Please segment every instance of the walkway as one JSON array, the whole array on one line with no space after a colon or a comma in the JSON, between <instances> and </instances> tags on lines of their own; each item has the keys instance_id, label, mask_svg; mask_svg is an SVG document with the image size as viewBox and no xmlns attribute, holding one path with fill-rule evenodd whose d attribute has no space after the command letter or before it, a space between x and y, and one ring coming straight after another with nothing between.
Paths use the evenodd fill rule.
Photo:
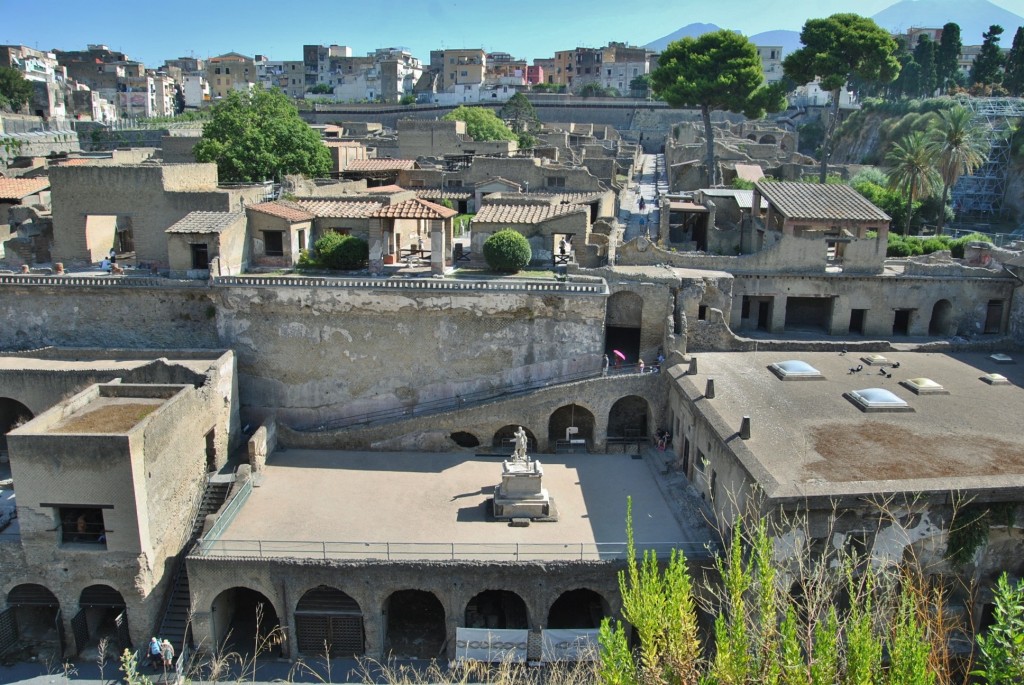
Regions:
<instances>
[{"instance_id":1,"label":"walkway","mask_svg":"<svg viewBox=\"0 0 1024 685\"><path fill-rule=\"evenodd\" d=\"M640 171L634 178L635 183L622 194L620 218L626 226L624 240L628 241L643 235L655 235L660 221L660 211L657 206L657 198L668 191L664 154L645 154L641 156ZM645 205L643 211L640 210L639 201L642 196Z\"/></svg>"}]
</instances>

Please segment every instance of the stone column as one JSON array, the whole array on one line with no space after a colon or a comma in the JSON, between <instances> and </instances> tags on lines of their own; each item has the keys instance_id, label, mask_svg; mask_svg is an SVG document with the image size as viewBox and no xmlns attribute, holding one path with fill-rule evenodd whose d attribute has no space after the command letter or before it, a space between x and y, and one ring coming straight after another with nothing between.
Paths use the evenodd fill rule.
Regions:
<instances>
[{"instance_id":1,"label":"stone column","mask_svg":"<svg viewBox=\"0 0 1024 685\"><path fill-rule=\"evenodd\" d=\"M443 275L446 270L446 264L450 263L451 257L449 253L451 248L450 243L447 239L448 230L445 225L450 223L450 219L444 220L430 220L431 252L431 273L435 275Z\"/></svg>"},{"instance_id":2,"label":"stone column","mask_svg":"<svg viewBox=\"0 0 1024 685\"><path fill-rule=\"evenodd\" d=\"M383 224L383 220L379 218L371 218L368 222L369 266L369 270L371 274L376 275L383 273L383 257L387 250L384 238Z\"/></svg>"},{"instance_id":3,"label":"stone column","mask_svg":"<svg viewBox=\"0 0 1024 685\"><path fill-rule=\"evenodd\" d=\"M787 301L787 295L778 294L773 297L771 322L770 323L769 332L776 333L783 332L785 328L785 320Z\"/></svg>"}]
</instances>

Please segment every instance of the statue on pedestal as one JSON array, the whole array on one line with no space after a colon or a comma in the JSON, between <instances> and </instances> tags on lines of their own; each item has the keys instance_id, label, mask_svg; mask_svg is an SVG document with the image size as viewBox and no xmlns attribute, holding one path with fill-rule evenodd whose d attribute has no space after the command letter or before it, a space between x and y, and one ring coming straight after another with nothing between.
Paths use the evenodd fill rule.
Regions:
<instances>
[{"instance_id":1,"label":"statue on pedestal","mask_svg":"<svg viewBox=\"0 0 1024 685\"><path fill-rule=\"evenodd\" d=\"M515 447L511 457L511 461L527 463L529 460L527 453L527 436L522 426L519 426L514 435L515 439Z\"/></svg>"}]
</instances>

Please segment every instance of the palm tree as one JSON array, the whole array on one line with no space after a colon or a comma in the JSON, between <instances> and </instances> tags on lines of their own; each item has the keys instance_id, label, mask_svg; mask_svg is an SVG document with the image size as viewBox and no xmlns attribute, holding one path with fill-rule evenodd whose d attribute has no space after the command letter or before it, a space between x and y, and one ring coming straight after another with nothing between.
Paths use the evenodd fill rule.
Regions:
<instances>
[{"instance_id":1,"label":"palm tree","mask_svg":"<svg viewBox=\"0 0 1024 685\"><path fill-rule=\"evenodd\" d=\"M986 162L988 145L983 130L974 123L972 113L961 105L947 110L939 111L937 119L933 120L928 132L929 139L927 144L936 161L937 170L941 177L943 185L941 212L938 221L937 234L942 234L945 215L945 209L950 190L954 187L962 175L970 175Z\"/></svg>"},{"instance_id":2,"label":"palm tree","mask_svg":"<svg viewBox=\"0 0 1024 685\"><path fill-rule=\"evenodd\" d=\"M941 178L935 168L933 156L927 144L927 139L923 131L914 131L896 143L886 159L890 189L903 193L907 199L907 217L903 235L909 235L911 216L914 202L931 195L941 182Z\"/></svg>"}]
</instances>

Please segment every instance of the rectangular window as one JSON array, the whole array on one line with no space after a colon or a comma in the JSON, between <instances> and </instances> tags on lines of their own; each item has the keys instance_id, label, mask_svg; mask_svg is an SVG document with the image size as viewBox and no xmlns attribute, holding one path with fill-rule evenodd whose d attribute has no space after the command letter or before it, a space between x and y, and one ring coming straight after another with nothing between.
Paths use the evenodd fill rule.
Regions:
<instances>
[{"instance_id":1,"label":"rectangular window","mask_svg":"<svg viewBox=\"0 0 1024 685\"><path fill-rule=\"evenodd\" d=\"M985 334L996 334L1000 333L1002 327L1003 311L1003 300L989 300L987 305L986 318L983 330Z\"/></svg>"},{"instance_id":2,"label":"rectangular window","mask_svg":"<svg viewBox=\"0 0 1024 685\"><path fill-rule=\"evenodd\" d=\"M231 74L230 69L229 67L225 67L224 73L227 74Z\"/></svg>"},{"instance_id":3,"label":"rectangular window","mask_svg":"<svg viewBox=\"0 0 1024 685\"><path fill-rule=\"evenodd\" d=\"M283 240L284 232L280 231L263 231L265 246L265 255L269 257L279 257L284 256Z\"/></svg>"},{"instance_id":4,"label":"rectangular window","mask_svg":"<svg viewBox=\"0 0 1024 685\"><path fill-rule=\"evenodd\" d=\"M215 74L221 74L221 69L222 68L219 67L215 68Z\"/></svg>"},{"instance_id":5,"label":"rectangular window","mask_svg":"<svg viewBox=\"0 0 1024 685\"><path fill-rule=\"evenodd\" d=\"M463 69L460 73L461 76L463 77L467 77L468 75L468 71L464 70Z\"/></svg>"},{"instance_id":6,"label":"rectangular window","mask_svg":"<svg viewBox=\"0 0 1024 685\"><path fill-rule=\"evenodd\" d=\"M192 269L199 270L205 270L209 268L208 251L208 245L205 243L194 243L190 245L191 251L191 257Z\"/></svg>"},{"instance_id":7,"label":"rectangular window","mask_svg":"<svg viewBox=\"0 0 1024 685\"><path fill-rule=\"evenodd\" d=\"M546 186L551 187L565 187L565 177L546 177Z\"/></svg>"},{"instance_id":8,"label":"rectangular window","mask_svg":"<svg viewBox=\"0 0 1024 685\"><path fill-rule=\"evenodd\" d=\"M306 243L306 230L300 230L297 232L298 242L298 246L300 250L307 248Z\"/></svg>"},{"instance_id":9,"label":"rectangular window","mask_svg":"<svg viewBox=\"0 0 1024 685\"><path fill-rule=\"evenodd\" d=\"M60 544L81 544L92 545L103 549L107 548L107 540L101 507L77 506L62 506L57 509L59 520Z\"/></svg>"}]
</instances>

